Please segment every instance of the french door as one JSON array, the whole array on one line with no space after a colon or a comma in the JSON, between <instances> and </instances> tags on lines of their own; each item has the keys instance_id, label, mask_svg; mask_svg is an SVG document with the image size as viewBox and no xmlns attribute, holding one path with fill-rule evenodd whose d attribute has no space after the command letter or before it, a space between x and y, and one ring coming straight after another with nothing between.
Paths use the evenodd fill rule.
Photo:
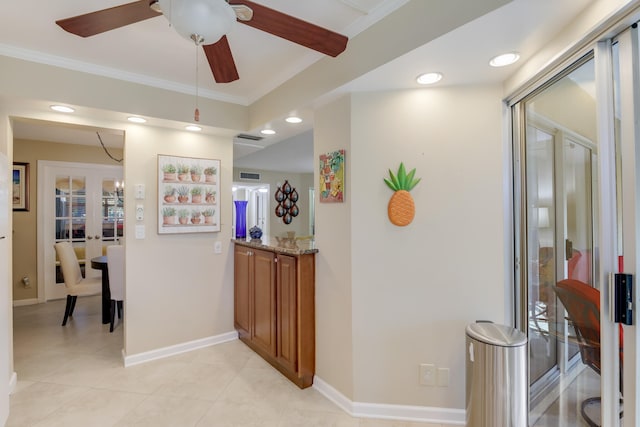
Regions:
<instances>
[{"instance_id":1,"label":"french door","mask_svg":"<svg viewBox=\"0 0 640 427\"><path fill-rule=\"evenodd\" d=\"M100 272L90 268L90 259L105 254L107 244L116 244L124 235L124 201L122 177L122 167L92 164L68 163L46 161L38 163L38 244L39 250L38 297L40 301L44 301L66 297L63 278L53 244L60 241L70 241L75 249L84 277L100 276Z\"/></svg>"}]
</instances>

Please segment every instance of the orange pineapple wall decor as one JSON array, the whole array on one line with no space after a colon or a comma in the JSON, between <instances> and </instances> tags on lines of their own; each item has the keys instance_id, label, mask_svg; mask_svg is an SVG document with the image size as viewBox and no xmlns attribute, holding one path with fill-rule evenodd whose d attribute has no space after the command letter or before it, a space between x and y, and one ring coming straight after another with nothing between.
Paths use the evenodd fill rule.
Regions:
<instances>
[{"instance_id":1,"label":"orange pineapple wall decor","mask_svg":"<svg viewBox=\"0 0 640 427\"><path fill-rule=\"evenodd\" d=\"M388 203L388 216L392 224L399 226L405 226L411 223L415 215L415 204L413 198L409 192L420 182L421 178L414 178L416 170L415 167L407 174L403 163L401 163L396 174L389 169L389 178L385 178L384 181L389 188L394 192Z\"/></svg>"}]
</instances>

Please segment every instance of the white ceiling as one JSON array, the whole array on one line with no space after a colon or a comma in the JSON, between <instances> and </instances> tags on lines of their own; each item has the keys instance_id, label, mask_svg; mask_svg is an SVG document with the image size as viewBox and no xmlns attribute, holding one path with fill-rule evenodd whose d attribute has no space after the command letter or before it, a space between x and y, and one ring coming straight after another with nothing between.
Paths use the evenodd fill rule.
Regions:
<instances>
[{"instance_id":1,"label":"white ceiling","mask_svg":"<svg viewBox=\"0 0 640 427\"><path fill-rule=\"evenodd\" d=\"M0 28L0 54L76 69L189 93L194 92L196 47L192 43L182 38L171 28L162 16L84 39L65 32L55 24L55 20L127 3L121 0L67 0L52 2L36 0L21 0L3 3L3 24ZM488 59L501 51L519 51L524 62L542 47L582 10L596 0L514 0L506 5L372 71L326 96L333 96L335 92L404 89L416 88L415 77L423 71L441 71L445 76L438 86L501 82L510 76L518 65L497 69L488 66ZM203 54L199 54L199 94L204 97L249 105L323 57L323 55L238 23L228 37L240 77L238 81L226 84L215 84ZM409 0L256 0L256 2L352 37L405 4ZM70 142L78 130L70 127L55 130L25 122L16 123L14 134L17 138L39 139L46 134L46 139ZM271 161L284 163L270 168L285 171L292 163L284 160L281 153L294 151L271 146L256 153L246 147L236 146L236 162L241 166L243 154L247 164L272 150ZM306 122L298 127L289 127L270 142L302 141L302 145L311 138L312 114L305 110L300 110ZM314 165L311 152L306 156L299 155L295 163L306 164L311 172ZM80 140L96 143L95 131L91 129L80 132ZM117 135L105 135L105 144L117 144ZM438 1L434 1L433 13L438 14ZM393 34L389 34L389 43L393 43Z\"/></svg>"}]
</instances>

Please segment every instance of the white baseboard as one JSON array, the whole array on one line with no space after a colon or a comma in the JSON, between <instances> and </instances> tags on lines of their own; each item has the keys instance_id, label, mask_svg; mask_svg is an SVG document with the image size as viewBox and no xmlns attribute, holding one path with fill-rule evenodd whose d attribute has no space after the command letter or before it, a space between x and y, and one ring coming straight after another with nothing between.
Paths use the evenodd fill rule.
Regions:
<instances>
[{"instance_id":1,"label":"white baseboard","mask_svg":"<svg viewBox=\"0 0 640 427\"><path fill-rule=\"evenodd\" d=\"M9 394L13 394L16 390L17 384L17 373L14 371L11 376L9 384Z\"/></svg>"},{"instance_id":2,"label":"white baseboard","mask_svg":"<svg viewBox=\"0 0 640 427\"><path fill-rule=\"evenodd\" d=\"M238 339L238 335L237 331L235 331L184 343L132 355L126 355L123 349L123 354L124 366L127 367L148 362L151 361L176 355L202 348L211 346Z\"/></svg>"},{"instance_id":3,"label":"white baseboard","mask_svg":"<svg viewBox=\"0 0 640 427\"><path fill-rule=\"evenodd\" d=\"M24 306L30 305L34 305L39 303L39 301L36 297L32 299L26 299L14 300L13 303L13 307Z\"/></svg>"},{"instance_id":4,"label":"white baseboard","mask_svg":"<svg viewBox=\"0 0 640 427\"><path fill-rule=\"evenodd\" d=\"M337 390L317 376L315 376L313 387L331 401L354 417L399 420L417 422L421 422L438 423L448 425L465 425L466 419L465 410L445 408L402 405L377 404L358 402L353 402Z\"/></svg>"}]
</instances>

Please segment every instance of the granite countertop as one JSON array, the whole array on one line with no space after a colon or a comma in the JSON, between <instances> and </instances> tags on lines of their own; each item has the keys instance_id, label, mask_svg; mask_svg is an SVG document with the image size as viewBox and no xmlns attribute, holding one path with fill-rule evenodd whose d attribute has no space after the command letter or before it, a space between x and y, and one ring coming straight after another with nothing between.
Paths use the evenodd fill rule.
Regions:
<instances>
[{"instance_id":1,"label":"granite countertop","mask_svg":"<svg viewBox=\"0 0 640 427\"><path fill-rule=\"evenodd\" d=\"M260 248L286 254L295 255L300 255L317 253L319 251L315 246L315 241L312 239L296 239L268 237L263 235L259 241L256 241L249 238L245 239L231 239L235 244L239 244L245 246Z\"/></svg>"}]
</instances>

